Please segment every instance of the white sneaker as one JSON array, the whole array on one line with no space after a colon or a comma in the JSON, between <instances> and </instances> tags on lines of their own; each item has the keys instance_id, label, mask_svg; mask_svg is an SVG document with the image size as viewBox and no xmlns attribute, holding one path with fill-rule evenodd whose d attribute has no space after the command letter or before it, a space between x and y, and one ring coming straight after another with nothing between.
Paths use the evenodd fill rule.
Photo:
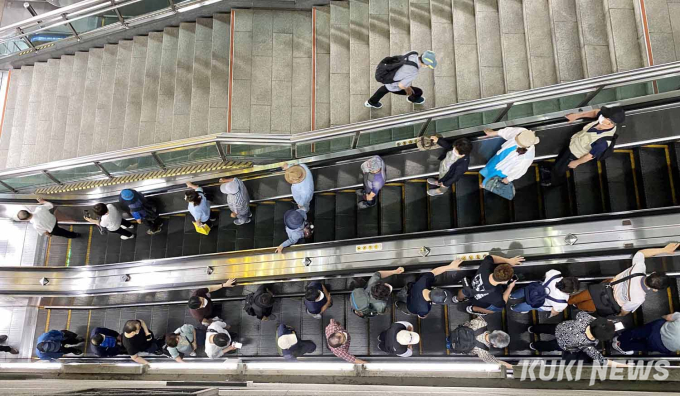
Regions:
<instances>
[{"instance_id":1,"label":"white sneaker","mask_svg":"<svg viewBox=\"0 0 680 396\"><path fill-rule=\"evenodd\" d=\"M121 228L126 229L133 229L135 228L133 224L129 226L125 226L121 224Z\"/></svg>"},{"instance_id":2,"label":"white sneaker","mask_svg":"<svg viewBox=\"0 0 680 396\"><path fill-rule=\"evenodd\" d=\"M624 355L632 355L636 352L632 351L625 351L621 348L620 343L618 340L618 336L617 336L612 339L612 348L618 352Z\"/></svg>"},{"instance_id":3,"label":"white sneaker","mask_svg":"<svg viewBox=\"0 0 680 396\"><path fill-rule=\"evenodd\" d=\"M438 186L439 184L438 180L434 178L427 178L427 183L434 186Z\"/></svg>"},{"instance_id":4,"label":"white sneaker","mask_svg":"<svg viewBox=\"0 0 680 396\"><path fill-rule=\"evenodd\" d=\"M136 236L134 235L128 237L126 236L121 236L121 239L124 240L132 239Z\"/></svg>"}]
</instances>

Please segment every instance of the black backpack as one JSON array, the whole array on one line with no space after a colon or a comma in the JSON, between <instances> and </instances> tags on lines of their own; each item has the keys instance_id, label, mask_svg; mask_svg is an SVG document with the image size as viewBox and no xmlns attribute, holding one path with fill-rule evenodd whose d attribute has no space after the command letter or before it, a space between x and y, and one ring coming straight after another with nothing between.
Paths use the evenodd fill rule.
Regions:
<instances>
[{"instance_id":1,"label":"black backpack","mask_svg":"<svg viewBox=\"0 0 680 396\"><path fill-rule=\"evenodd\" d=\"M394 83L394 76L401 67L405 65L410 65L417 68L418 66L415 62L409 61L408 58L411 55L418 54L415 50L404 55L385 57L377 66L375 74L375 79L382 84L390 84Z\"/></svg>"},{"instance_id":2,"label":"black backpack","mask_svg":"<svg viewBox=\"0 0 680 396\"><path fill-rule=\"evenodd\" d=\"M539 308L544 306L546 299L556 302L563 303L567 303L567 301L562 299L556 299L549 296L546 290L550 283L556 279L563 276L559 274L548 279L545 283L541 282L533 282L528 284L525 288L525 301L533 308Z\"/></svg>"},{"instance_id":3,"label":"black backpack","mask_svg":"<svg viewBox=\"0 0 680 396\"><path fill-rule=\"evenodd\" d=\"M612 155L614 151L614 147L618 138L618 134L615 134L612 136L603 137L604 140L609 141L609 144L606 150L601 153L596 159L599 161L602 161L606 159Z\"/></svg>"},{"instance_id":4,"label":"black backpack","mask_svg":"<svg viewBox=\"0 0 680 396\"><path fill-rule=\"evenodd\" d=\"M257 316L257 314L253 306L255 303L255 293L251 293L245 296L244 311L250 316Z\"/></svg>"},{"instance_id":5,"label":"black backpack","mask_svg":"<svg viewBox=\"0 0 680 396\"><path fill-rule=\"evenodd\" d=\"M460 325L452 331L450 335L451 349L454 353L467 354L471 352L476 347L488 351L489 349L486 345L476 340L476 338L487 330L486 326L477 330L471 328L463 325Z\"/></svg>"}]
</instances>

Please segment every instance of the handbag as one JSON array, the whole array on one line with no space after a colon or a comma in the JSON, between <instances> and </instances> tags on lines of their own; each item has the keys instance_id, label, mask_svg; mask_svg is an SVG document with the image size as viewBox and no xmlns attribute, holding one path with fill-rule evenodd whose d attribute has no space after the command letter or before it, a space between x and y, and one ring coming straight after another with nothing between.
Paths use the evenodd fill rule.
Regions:
<instances>
[{"instance_id":1,"label":"handbag","mask_svg":"<svg viewBox=\"0 0 680 396\"><path fill-rule=\"evenodd\" d=\"M515 188L513 183L511 182L507 184L503 183L501 178L499 176L495 176L486 182L484 187L486 190L508 200L512 200L515 195Z\"/></svg>"},{"instance_id":2,"label":"handbag","mask_svg":"<svg viewBox=\"0 0 680 396\"><path fill-rule=\"evenodd\" d=\"M203 224L200 226L195 222L193 222L196 232L203 235L208 235L211 229L207 224Z\"/></svg>"},{"instance_id":3,"label":"handbag","mask_svg":"<svg viewBox=\"0 0 680 396\"><path fill-rule=\"evenodd\" d=\"M588 290L591 295L591 297L596 308L596 311L599 316L605 317L613 315L617 315L621 312L621 308L614 296L613 286L635 277L644 276L647 275L638 273L630 275L611 283L602 283L592 284L588 286Z\"/></svg>"}]
</instances>

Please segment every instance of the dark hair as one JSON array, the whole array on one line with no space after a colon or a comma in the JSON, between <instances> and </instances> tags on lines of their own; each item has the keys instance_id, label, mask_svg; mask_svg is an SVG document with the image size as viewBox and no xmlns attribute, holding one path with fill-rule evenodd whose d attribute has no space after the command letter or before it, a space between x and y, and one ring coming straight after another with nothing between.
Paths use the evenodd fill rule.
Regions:
<instances>
[{"instance_id":1,"label":"dark hair","mask_svg":"<svg viewBox=\"0 0 680 396\"><path fill-rule=\"evenodd\" d=\"M580 282L578 278L574 277L563 277L556 285L557 289L565 293L570 294L580 289Z\"/></svg>"},{"instance_id":2,"label":"dark hair","mask_svg":"<svg viewBox=\"0 0 680 396\"><path fill-rule=\"evenodd\" d=\"M469 139L465 138L461 138L454 141L453 144L454 147L458 153L459 154L463 156L469 155L472 151L473 147L471 142Z\"/></svg>"},{"instance_id":3,"label":"dark hair","mask_svg":"<svg viewBox=\"0 0 680 396\"><path fill-rule=\"evenodd\" d=\"M125 323L124 328L124 333L131 333L137 331L137 325L141 326L139 321L137 320L129 320Z\"/></svg>"},{"instance_id":4,"label":"dark hair","mask_svg":"<svg viewBox=\"0 0 680 396\"><path fill-rule=\"evenodd\" d=\"M514 270L510 264L501 264L496 266L493 272L493 279L497 282L505 282L511 279L514 274Z\"/></svg>"},{"instance_id":5,"label":"dark hair","mask_svg":"<svg viewBox=\"0 0 680 396\"><path fill-rule=\"evenodd\" d=\"M216 346L221 347L225 347L229 344L230 340L229 336L227 334L220 333L216 334L215 334L213 338L213 342Z\"/></svg>"},{"instance_id":6,"label":"dark hair","mask_svg":"<svg viewBox=\"0 0 680 396\"><path fill-rule=\"evenodd\" d=\"M614 337L616 332L614 323L604 318L598 318L590 323L590 330L592 334L597 340L602 341L610 341Z\"/></svg>"},{"instance_id":7,"label":"dark hair","mask_svg":"<svg viewBox=\"0 0 680 396\"><path fill-rule=\"evenodd\" d=\"M195 206L200 204L202 199L201 194L194 190L189 190L185 192L185 201L192 202Z\"/></svg>"},{"instance_id":8,"label":"dark hair","mask_svg":"<svg viewBox=\"0 0 680 396\"><path fill-rule=\"evenodd\" d=\"M646 277L646 285L651 288L657 290L662 290L668 288L670 285L670 279L665 272L654 272Z\"/></svg>"},{"instance_id":9,"label":"dark hair","mask_svg":"<svg viewBox=\"0 0 680 396\"><path fill-rule=\"evenodd\" d=\"M165 342L168 347L173 347L171 348L177 347L178 343L178 338L177 340L176 334L172 333L167 333L165 337Z\"/></svg>"},{"instance_id":10,"label":"dark hair","mask_svg":"<svg viewBox=\"0 0 680 396\"><path fill-rule=\"evenodd\" d=\"M104 214L108 213L108 210L106 205L102 203L98 203L93 207L93 211L96 215L101 216L106 215Z\"/></svg>"},{"instance_id":11,"label":"dark hair","mask_svg":"<svg viewBox=\"0 0 680 396\"><path fill-rule=\"evenodd\" d=\"M308 287L306 290L305 295L305 299L308 301L314 302L319 297L319 293L321 293L321 291L313 287Z\"/></svg>"},{"instance_id":12,"label":"dark hair","mask_svg":"<svg viewBox=\"0 0 680 396\"><path fill-rule=\"evenodd\" d=\"M383 282L378 282L371 287L370 293L372 297L378 300L384 301L388 300L391 293L391 289L388 285Z\"/></svg>"},{"instance_id":13,"label":"dark hair","mask_svg":"<svg viewBox=\"0 0 680 396\"><path fill-rule=\"evenodd\" d=\"M517 150L516 150L519 155L524 155L528 150L529 149L525 147L521 147L517 146Z\"/></svg>"},{"instance_id":14,"label":"dark hair","mask_svg":"<svg viewBox=\"0 0 680 396\"><path fill-rule=\"evenodd\" d=\"M101 334L95 334L91 339L91 343L96 346L99 346L104 340L104 336Z\"/></svg>"},{"instance_id":15,"label":"dark hair","mask_svg":"<svg viewBox=\"0 0 680 396\"><path fill-rule=\"evenodd\" d=\"M328 342L329 346L333 348L337 348L343 345L343 337L341 333L338 332L334 333L329 337L328 338Z\"/></svg>"},{"instance_id":16,"label":"dark hair","mask_svg":"<svg viewBox=\"0 0 680 396\"><path fill-rule=\"evenodd\" d=\"M202 303L200 297L196 296L191 296L189 300L188 301L188 307L191 309L197 309L201 307Z\"/></svg>"},{"instance_id":17,"label":"dark hair","mask_svg":"<svg viewBox=\"0 0 680 396\"><path fill-rule=\"evenodd\" d=\"M261 303L266 306L270 306L273 305L273 301L274 299L272 294L268 292L261 294L259 298L260 298L260 303Z\"/></svg>"},{"instance_id":18,"label":"dark hair","mask_svg":"<svg viewBox=\"0 0 680 396\"><path fill-rule=\"evenodd\" d=\"M29 219L31 215L28 211L24 210L20 210L17 214L17 218L20 220L27 220Z\"/></svg>"}]
</instances>

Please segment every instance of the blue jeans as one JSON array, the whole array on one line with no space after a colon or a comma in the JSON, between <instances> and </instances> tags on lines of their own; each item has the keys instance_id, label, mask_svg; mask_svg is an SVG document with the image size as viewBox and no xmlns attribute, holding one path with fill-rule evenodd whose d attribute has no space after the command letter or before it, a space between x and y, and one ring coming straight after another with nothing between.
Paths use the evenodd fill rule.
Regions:
<instances>
[{"instance_id":1,"label":"blue jeans","mask_svg":"<svg viewBox=\"0 0 680 396\"><path fill-rule=\"evenodd\" d=\"M510 306L510 309L515 312L524 313L534 310L541 311L549 311L552 309L543 307L538 308L534 308L529 304L525 300L523 302L516 304ZM525 292L524 288L520 288L522 289L515 290L511 293L510 298L513 299L518 299L525 298Z\"/></svg>"},{"instance_id":2,"label":"blue jeans","mask_svg":"<svg viewBox=\"0 0 680 396\"><path fill-rule=\"evenodd\" d=\"M478 305L478 308L484 309L495 312L499 312L503 311L504 307L499 307L492 305L490 305L486 307L479 307Z\"/></svg>"},{"instance_id":3,"label":"blue jeans","mask_svg":"<svg viewBox=\"0 0 680 396\"><path fill-rule=\"evenodd\" d=\"M666 321L665 319L661 318L642 326L627 330L620 334L618 338L622 349L626 351L640 351L645 352L656 351L666 355L670 355L674 352L669 350L663 345L660 332L661 328Z\"/></svg>"}]
</instances>

